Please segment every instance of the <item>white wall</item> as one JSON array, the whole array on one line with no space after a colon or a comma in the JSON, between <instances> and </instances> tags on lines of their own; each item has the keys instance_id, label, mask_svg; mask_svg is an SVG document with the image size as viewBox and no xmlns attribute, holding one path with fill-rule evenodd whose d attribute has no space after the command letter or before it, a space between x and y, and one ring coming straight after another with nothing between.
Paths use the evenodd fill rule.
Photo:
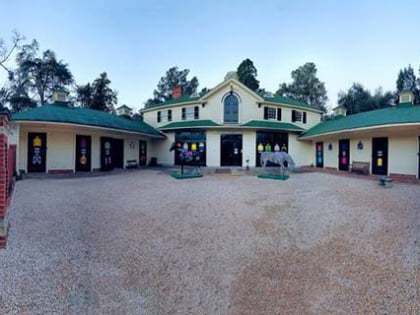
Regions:
<instances>
[{"instance_id":1,"label":"white wall","mask_svg":"<svg viewBox=\"0 0 420 315\"><path fill-rule=\"evenodd\" d=\"M151 157L156 157L159 164L166 165L174 165L174 151L170 152L169 149L171 145L175 140L175 134L174 132L166 133L167 139L163 140L157 140L157 139L150 142L150 150L148 147L148 162L150 161Z\"/></svg>"},{"instance_id":2,"label":"white wall","mask_svg":"<svg viewBox=\"0 0 420 315\"><path fill-rule=\"evenodd\" d=\"M412 136L410 137L395 137L389 138L388 151L388 167L389 173L401 174L414 175L418 176L418 158L417 154L418 150L418 136Z\"/></svg>"},{"instance_id":3,"label":"white wall","mask_svg":"<svg viewBox=\"0 0 420 315\"><path fill-rule=\"evenodd\" d=\"M73 126L65 126L57 124L44 124L41 126L35 124L33 125L24 125L20 126L18 150L18 170L23 170L27 171L27 137L29 132L42 132L47 134L47 165L46 163L47 172L53 170L70 170L75 171L75 157L76 135L82 135L91 136L92 141L91 154L92 161L91 166L92 170L100 169L100 137L108 137L124 140L124 166L127 160L135 160L139 163L139 140L144 140L148 141L148 156L151 156L150 140L143 136L137 136L130 133L126 133L117 131L111 131L103 129Z\"/></svg>"},{"instance_id":4,"label":"white wall","mask_svg":"<svg viewBox=\"0 0 420 315\"><path fill-rule=\"evenodd\" d=\"M47 132L47 155L46 159L47 165L46 164L47 170L75 170L75 138L74 134L70 133L54 131L55 132Z\"/></svg>"},{"instance_id":5,"label":"white wall","mask_svg":"<svg viewBox=\"0 0 420 315\"><path fill-rule=\"evenodd\" d=\"M301 141L297 139L299 135L289 133L289 144L288 152L293 159L297 167L298 166L306 166L311 164L313 159L312 147L311 143Z\"/></svg>"}]
</instances>

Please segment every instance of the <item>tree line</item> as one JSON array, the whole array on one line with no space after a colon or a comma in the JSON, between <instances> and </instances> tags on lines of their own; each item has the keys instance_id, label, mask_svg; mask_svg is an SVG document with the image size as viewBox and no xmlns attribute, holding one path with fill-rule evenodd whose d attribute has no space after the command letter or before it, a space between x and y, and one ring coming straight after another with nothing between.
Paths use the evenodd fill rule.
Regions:
<instances>
[{"instance_id":1,"label":"tree line","mask_svg":"<svg viewBox=\"0 0 420 315\"><path fill-rule=\"evenodd\" d=\"M114 107L117 103L117 96L118 92L110 87L111 82L106 72L101 73L92 83L82 84L77 84L67 64L57 58L55 52L49 49L41 52L37 41L35 40L29 43L24 43L24 39L19 33L14 33L12 43L9 48L2 39L0 42L0 68L7 73L7 80L0 89L0 108L8 106L12 112L17 112L45 104L52 99L53 92L58 89L65 89L72 93L68 103L72 106L76 106L109 112L116 112ZM15 68L8 66L12 57L15 57Z\"/></svg>"},{"instance_id":2,"label":"tree line","mask_svg":"<svg viewBox=\"0 0 420 315\"><path fill-rule=\"evenodd\" d=\"M8 106L14 112L20 111L50 102L54 90L58 88L64 88L71 91L70 105L104 111L113 113L118 100L117 96L118 92L110 87L111 82L105 71L90 83L84 84L77 84L67 64L57 58L56 54L51 50L40 51L38 42L34 40L30 43L23 44L24 38L15 32L9 48L0 37L0 71L5 71L8 76L7 82L0 89L0 107ZM308 62L292 71L290 83L282 82L274 93L261 88L257 78L258 72L252 60L248 58L240 63L234 74L237 79L253 91L265 97L279 96L292 98L306 103L314 108L326 113L326 104L328 100L325 84L318 78L316 65L312 62ZM372 93L359 82L354 82L347 90L339 92L337 104L346 108L349 115L371 110L382 108L395 104L398 100L398 94L403 90L408 90L413 92L415 96L415 104L420 104L420 67L416 78L414 69L409 65L398 72L395 91L384 91L380 86ZM176 66L168 69L158 82L152 97L145 102L145 108L168 101L172 98L172 87L181 86L185 95L202 96L210 90L205 87L198 91L199 83L197 76L188 80L190 69L180 69ZM15 68L9 67L7 62L15 56Z\"/></svg>"},{"instance_id":3,"label":"tree line","mask_svg":"<svg viewBox=\"0 0 420 315\"><path fill-rule=\"evenodd\" d=\"M235 76L239 81L255 92L263 96L278 96L287 97L304 102L316 109L326 113L326 104L328 100L325 84L317 76L317 68L314 63L308 62L301 66L291 72L291 77L292 81L289 83L280 83L278 89L273 93L260 87L257 77L258 72L252 60L247 58L240 63L236 71ZM396 91L384 91L380 86L372 93L359 82L355 82L345 91L339 91L337 104L343 106L347 109L347 115L388 107L397 103L399 92L406 90L412 91L415 96L415 104L420 104L420 67L418 77L416 77L412 67L410 65L400 70L396 82ZM183 87L184 94L200 96L210 91L205 87L198 93L199 82L197 78L187 79L189 73L188 69L180 70L176 67L171 67L159 81L157 88L153 91L154 97L147 100L145 106L147 107L167 101L172 98L171 93L172 87L179 85Z\"/></svg>"}]
</instances>

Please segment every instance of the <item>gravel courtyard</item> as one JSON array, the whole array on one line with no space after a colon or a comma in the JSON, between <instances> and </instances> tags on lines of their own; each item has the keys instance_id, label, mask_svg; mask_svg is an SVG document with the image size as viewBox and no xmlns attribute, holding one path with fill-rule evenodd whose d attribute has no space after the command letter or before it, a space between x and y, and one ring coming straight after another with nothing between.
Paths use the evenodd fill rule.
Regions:
<instances>
[{"instance_id":1,"label":"gravel courtyard","mask_svg":"<svg viewBox=\"0 0 420 315\"><path fill-rule=\"evenodd\" d=\"M287 181L265 180L250 176L213 175L191 180L175 180L160 170L142 170L96 177L57 179L27 179L17 183L11 208L11 229L8 248L0 251L0 314L300 314L419 314L420 272L420 185L394 184L393 189L386 189L369 180L316 173L295 174Z\"/></svg>"}]
</instances>

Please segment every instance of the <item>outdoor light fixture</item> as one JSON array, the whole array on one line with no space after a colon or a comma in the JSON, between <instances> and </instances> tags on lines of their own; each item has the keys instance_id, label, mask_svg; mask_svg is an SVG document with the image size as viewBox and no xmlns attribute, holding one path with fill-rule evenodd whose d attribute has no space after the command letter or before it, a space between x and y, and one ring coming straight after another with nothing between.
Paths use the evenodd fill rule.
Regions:
<instances>
[{"instance_id":1,"label":"outdoor light fixture","mask_svg":"<svg viewBox=\"0 0 420 315\"><path fill-rule=\"evenodd\" d=\"M363 150L363 144L361 140L360 139L357 145L357 149L359 150Z\"/></svg>"}]
</instances>

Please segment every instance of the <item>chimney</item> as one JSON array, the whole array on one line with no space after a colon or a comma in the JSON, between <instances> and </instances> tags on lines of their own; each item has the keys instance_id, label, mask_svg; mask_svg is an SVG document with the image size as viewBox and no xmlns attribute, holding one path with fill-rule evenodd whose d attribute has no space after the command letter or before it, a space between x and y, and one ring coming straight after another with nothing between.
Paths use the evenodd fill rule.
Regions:
<instances>
[{"instance_id":1,"label":"chimney","mask_svg":"<svg viewBox=\"0 0 420 315\"><path fill-rule=\"evenodd\" d=\"M181 97L183 92L182 90L182 86L179 85L172 88L172 99L176 99Z\"/></svg>"},{"instance_id":2,"label":"chimney","mask_svg":"<svg viewBox=\"0 0 420 315\"><path fill-rule=\"evenodd\" d=\"M408 90L404 90L400 92L399 97L399 102L398 106L412 106L414 103L414 97L415 97L413 92Z\"/></svg>"}]
</instances>

